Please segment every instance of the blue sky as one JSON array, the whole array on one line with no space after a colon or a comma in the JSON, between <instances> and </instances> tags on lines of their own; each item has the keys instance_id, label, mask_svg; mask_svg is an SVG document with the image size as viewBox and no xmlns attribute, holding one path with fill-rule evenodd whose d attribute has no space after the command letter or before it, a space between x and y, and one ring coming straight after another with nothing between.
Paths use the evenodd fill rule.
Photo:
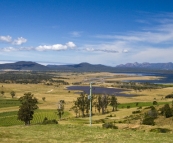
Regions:
<instances>
[{"instance_id":1,"label":"blue sky","mask_svg":"<svg viewBox=\"0 0 173 143\"><path fill-rule=\"evenodd\" d=\"M150 62L154 63L159 62L173 62L173 0L0 0L0 63L20 61L33 61L45 64L75 64L83 62L88 62L92 64L101 64L113 66L131 62Z\"/></svg>"}]
</instances>

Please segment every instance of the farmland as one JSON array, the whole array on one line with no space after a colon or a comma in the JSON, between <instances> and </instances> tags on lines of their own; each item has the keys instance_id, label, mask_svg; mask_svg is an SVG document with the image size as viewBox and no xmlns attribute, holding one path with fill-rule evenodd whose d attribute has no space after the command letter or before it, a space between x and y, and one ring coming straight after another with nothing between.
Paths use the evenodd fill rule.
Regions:
<instances>
[{"instance_id":1,"label":"farmland","mask_svg":"<svg viewBox=\"0 0 173 143\"><path fill-rule=\"evenodd\" d=\"M117 111L112 112L112 108L109 104L104 115L100 113L93 106L92 127L89 127L89 119L87 114L83 117L79 116L76 118L76 114L72 108L74 106L74 102L79 96L78 91L67 90L66 87L77 83L81 86L89 85L90 81L104 79L93 85L95 86L109 88L119 88L120 85L127 85L127 83L122 83L120 78L141 78L138 77L123 75L122 76L110 73L54 73L56 72L50 74L53 79L47 80L40 80L40 83L2 83L0 89L5 93L0 95L0 137L2 138L2 142L8 141L9 142L32 142L36 141L41 142L92 142L112 142L116 140L116 142L147 142L145 141L154 142L162 142L160 141L171 142L173 129L173 122L172 117L166 118L160 115L155 120L155 126L150 126L141 124L145 113L149 111L152 105L154 100L157 104L153 106L158 110L164 106L167 102L171 107L172 103L172 99L163 98L167 95L172 93L173 89L172 85L160 86L144 90L142 86L144 85L136 83L137 87L142 87L141 90L130 89L122 92L128 95L132 94L132 97L116 96L118 102ZM38 107L40 108L35 111L31 126L24 127L24 122L17 120L17 114L20 106L19 97L23 96L27 92L31 92L38 100ZM65 110L61 120L57 114L57 102L64 99L65 103ZM50 120L57 120L59 125L41 125L46 116ZM117 129L103 129L102 125L106 123L112 123L119 128ZM168 129L167 133L164 135L159 135L155 132L161 132ZM107 80L116 79L113 83L103 82ZM11 91L15 91L15 95L13 99L11 96ZM152 78L158 78L156 77L142 77L147 79ZM61 79L65 82L54 82ZM42 100L44 96L46 100ZM11 136L7 133L10 132ZM117 77L119 78L117 83ZM23 135L27 133L27 136ZM35 137L31 137L35 134ZM154 139L150 139L153 137L154 135Z\"/></svg>"}]
</instances>

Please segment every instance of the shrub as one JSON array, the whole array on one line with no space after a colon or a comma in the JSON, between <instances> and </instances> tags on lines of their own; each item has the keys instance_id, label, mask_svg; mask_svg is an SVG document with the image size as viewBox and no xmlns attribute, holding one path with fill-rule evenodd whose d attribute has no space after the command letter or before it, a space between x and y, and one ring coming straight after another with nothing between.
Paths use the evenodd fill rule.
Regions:
<instances>
[{"instance_id":1,"label":"shrub","mask_svg":"<svg viewBox=\"0 0 173 143\"><path fill-rule=\"evenodd\" d=\"M153 101L153 105L157 105L158 104L157 101Z\"/></svg>"},{"instance_id":2,"label":"shrub","mask_svg":"<svg viewBox=\"0 0 173 143\"><path fill-rule=\"evenodd\" d=\"M42 123L43 124L58 124L58 121L54 120L56 119L50 120L49 121L47 117L45 117Z\"/></svg>"},{"instance_id":3,"label":"shrub","mask_svg":"<svg viewBox=\"0 0 173 143\"><path fill-rule=\"evenodd\" d=\"M102 124L102 127L108 129L109 128L114 129L118 129L118 127L114 125L114 124L110 122L111 123L106 123Z\"/></svg>"},{"instance_id":4,"label":"shrub","mask_svg":"<svg viewBox=\"0 0 173 143\"><path fill-rule=\"evenodd\" d=\"M142 109L142 106L140 106L136 109Z\"/></svg>"},{"instance_id":5,"label":"shrub","mask_svg":"<svg viewBox=\"0 0 173 143\"><path fill-rule=\"evenodd\" d=\"M154 118L157 118L158 114L158 113L154 106L149 107L152 109L148 111L147 115Z\"/></svg>"},{"instance_id":6,"label":"shrub","mask_svg":"<svg viewBox=\"0 0 173 143\"><path fill-rule=\"evenodd\" d=\"M128 105L127 108L128 109L131 107Z\"/></svg>"},{"instance_id":7,"label":"shrub","mask_svg":"<svg viewBox=\"0 0 173 143\"><path fill-rule=\"evenodd\" d=\"M155 129L151 129L150 132L163 133L167 133L171 131L171 130L164 128L153 128Z\"/></svg>"},{"instance_id":8,"label":"shrub","mask_svg":"<svg viewBox=\"0 0 173 143\"><path fill-rule=\"evenodd\" d=\"M135 111L132 111L132 115L133 114L141 113L141 111L139 110Z\"/></svg>"},{"instance_id":9,"label":"shrub","mask_svg":"<svg viewBox=\"0 0 173 143\"><path fill-rule=\"evenodd\" d=\"M173 98L173 94L168 94L170 95L165 96L165 98Z\"/></svg>"},{"instance_id":10,"label":"shrub","mask_svg":"<svg viewBox=\"0 0 173 143\"><path fill-rule=\"evenodd\" d=\"M142 124L147 125L155 125L154 118L153 117L145 116L145 117L142 122Z\"/></svg>"},{"instance_id":11,"label":"shrub","mask_svg":"<svg viewBox=\"0 0 173 143\"><path fill-rule=\"evenodd\" d=\"M172 111L169 105L170 104L165 104L164 108L163 106L163 111L166 118L172 117L173 115Z\"/></svg>"}]
</instances>

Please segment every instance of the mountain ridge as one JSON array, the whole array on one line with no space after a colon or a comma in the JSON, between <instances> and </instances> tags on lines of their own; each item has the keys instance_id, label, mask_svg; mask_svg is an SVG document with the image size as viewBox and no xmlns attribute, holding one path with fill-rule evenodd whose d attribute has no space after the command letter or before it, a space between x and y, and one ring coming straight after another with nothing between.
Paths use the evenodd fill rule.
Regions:
<instances>
[{"instance_id":1,"label":"mountain ridge","mask_svg":"<svg viewBox=\"0 0 173 143\"><path fill-rule=\"evenodd\" d=\"M136 63L131 63L121 64L114 67L104 65L100 64L92 64L85 62L84 62L77 64L59 65L49 65L45 66L35 62L29 61L17 61L19 62L12 63L0 64L0 70L4 70L8 69L15 70L22 70L41 71L63 71L82 72L118 72L132 72L154 70L160 70L158 71L165 70L173 70L173 64L172 62L164 63L147 63L149 62L142 63L134 62Z\"/></svg>"}]
</instances>

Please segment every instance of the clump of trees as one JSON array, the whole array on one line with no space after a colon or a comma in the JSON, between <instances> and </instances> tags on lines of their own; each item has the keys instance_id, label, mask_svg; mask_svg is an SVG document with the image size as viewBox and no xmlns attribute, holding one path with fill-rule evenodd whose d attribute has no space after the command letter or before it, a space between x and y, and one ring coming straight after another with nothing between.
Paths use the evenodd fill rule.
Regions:
<instances>
[{"instance_id":1,"label":"clump of trees","mask_svg":"<svg viewBox=\"0 0 173 143\"><path fill-rule=\"evenodd\" d=\"M93 106L95 109L95 114L96 112L104 114L108 112L107 108L109 104L111 107L112 105L112 111L116 111L117 109L118 104L117 99L115 96L116 95L109 95L104 94L100 95L92 95L91 101L92 105L91 108L92 106L91 111L93 115ZM88 95L82 92L78 98L74 101L74 104L71 109L75 112L76 116L77 117L81 115L82 117L89 116L90 104L90 98L89 100Z\"/></svg>"},{"instance_id":2,"label":"clump of trees","mask_svg":"<svg viewBox=\"0 0 173 143\"><path fill-rule=\"evenodd\" d=\"M38 109L37 103L38 105L38 100L36 99L32 93L28 92L29 93L25 93L24 96L20 97L19 100L21 104L19 107L18 116L18 120L20 120L24 122L26 126L27 125L30 125L30 121L33 119L34 111L34 110Z\"/></svg>"},{"instance_id":3,"label":"clump of trees","mask_svg":"<svg viewBox=\"0 0 173 143\"><path fill-rule=\"evenodd\" d=\"M170 95L166 95L165 98L173 98L173 94L168 94Z\"/></svg>"},{"instance_id":4,"label":"clump of trees","mask_svg":"<svg viewBox=\"0 0 173 143\"><path fill-rule=\"evenodd\" d=\"M60 100L58 103L58 110L57 108L59 118L61 119L63 114L64 114L64 107L65 101L64 100Z\"/></svg>"},{"instance_id":5,"label":"clump of trees","mask_svg":"<svg viewBox=\"0 0 173 143\"><path fill-rule=\"evenodd\" d=\"M173 106L172 108L168 105L170 104L165 104L164 107L161 108L161 115L163 115L167 118L172 117L173 115Z\"/></svg>"},{"instance_id":6,"label":"clump of trees","mask_svg":"<svg viewBox=\"0 0 173 143\"><path fill-rule=\"evenodd\" d=\"M158 113L155 107L153 106L151 106L149 111L146 113L145 114L143 119L142 124L149 125L155 125L154 119L156 119L158 115Z\"/></svg>"}]
</instances>

